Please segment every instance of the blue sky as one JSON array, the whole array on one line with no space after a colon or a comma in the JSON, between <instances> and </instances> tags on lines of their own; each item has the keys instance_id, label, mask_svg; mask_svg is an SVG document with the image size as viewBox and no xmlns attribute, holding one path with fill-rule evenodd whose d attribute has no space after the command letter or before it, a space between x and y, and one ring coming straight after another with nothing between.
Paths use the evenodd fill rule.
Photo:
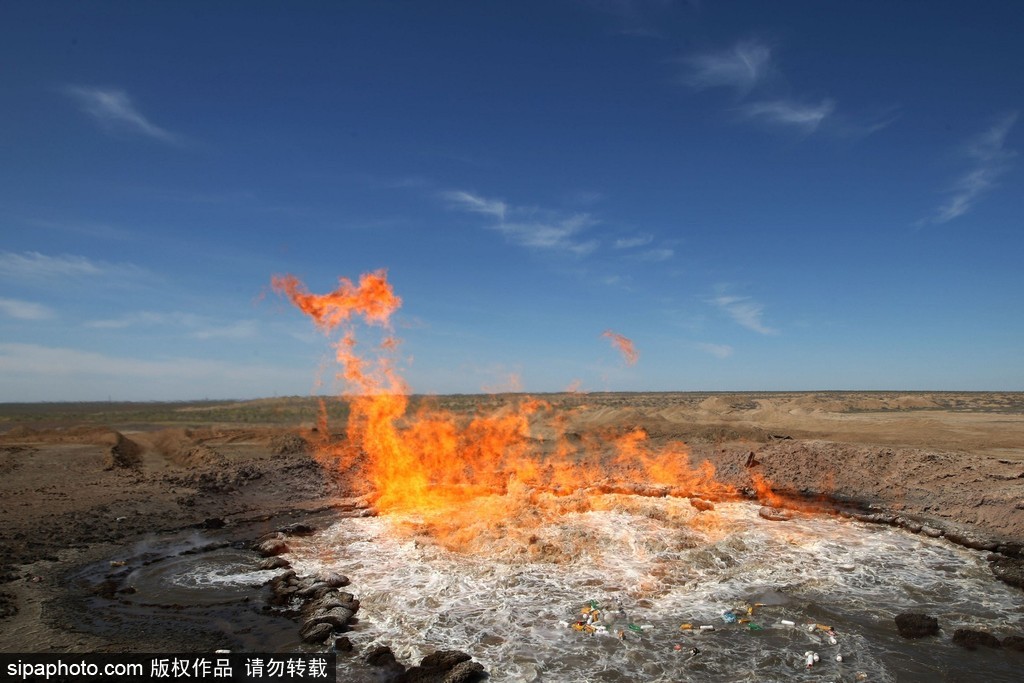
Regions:
<instances>
[{"instance_id":1,"label":"blue sky","mask_svg":"<svg viewBox=\"0 0 1024 683\"><path fill-rule=\"evenodd\" d=\"M607 390L782 390L871 389L1024 390L1024 194L1021 187L1024 4L1012 2L710 2L568 0L557 2L136 3L3 3L0 21L0 401L243 398L335 391L328 339L268 288L273 274L294 273L316 293L334 289L339 278L384 268L404 303L395 320L403 372L415 392ZM610 329L634 340L640 361L629 366L601 333Z\"/></svg>"}]
</instances>

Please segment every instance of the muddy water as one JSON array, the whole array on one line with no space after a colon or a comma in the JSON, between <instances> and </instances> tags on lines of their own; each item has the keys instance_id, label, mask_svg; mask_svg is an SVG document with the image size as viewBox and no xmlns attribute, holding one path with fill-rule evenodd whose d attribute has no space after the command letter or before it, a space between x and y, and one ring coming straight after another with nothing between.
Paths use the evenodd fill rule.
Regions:
<instances>
[{"instance_id":1,"label":"muddy water","mask_svg":"<svg viewBox=\"0 0 1024 683\"><path fill-rule=\"evenodd\" d=\"M818 514L775 523L757 517L757 507L743 503L719 504L714 511L698 513L685 500L610 496L601 510L559 515L533 531L540 552L524 553L520 541L497 536L476 547L450 552L416 531L415 520L386 517L344 519L309 538L291 538L289 559L300 575L327 569L347 574L362 605L350 638L362 652L377 643L391 646L401 661L411 663L440 648L468 651L486 666L494 681L1023 681L1024 654L998 650L965 651L949 642L956 627L977 628L1001 636L1024 633L1024 593L994 580L982 553L904 531ZM135 591L96 599L81 625L95 631L194 624L198 634L214 631L223 638L200 641L210 646L268 653L311 648L297 640L297 623L262 611L261 586L273 572L254 572L256 557L248 550L210 542L215 536L193 535L137 546L124 554L125 567L95 566L78 578L93 585L105 574ZM943 630L937 637L912 642L899 637L892 618L905 610L936 615ZM592 599L604 610L608 630L590 635L566 627ZM339 680L362 680L367 670L340 656ZM727 622L726 609L757 625ZM835 645L824 631L806 625L825 624L835 629ZM807 669L805 652L817 652L819 660ZM748 617L744 607L760 602Z\"/></svg>"},{"instance_id":2,"label":"muddy water","mask_svg":"<svg viewBox=\"0 0 1024 683\"><path fill-rule=\"evenodd\" d=\"M1024 624L1024 594L994 580L982 554L902 531L826 516L805 516L784 523L759 519L756 507L743 503L721 504L681 529L677 516L653 514L649 499L642 508L612 505L608 510L563 515L537 534L573 545L571 562L489 560L507 555L498 538L489 552L452 553L426 540L396 533L392 518L349 519L294 546L291 560L301 574L328 568L348 574L363 605L352 639L364 648L373 643L389 644L403 661L412 661L436 649L453 648L470 652L488 668L494 681L942 681L1018 681L1024 679L1024 654L1000 651L965 651L949 641L959 626L988 630L1000 636L1020 633ZM903 611L921 611L937 616L943 631L938 637L909 642L896 633L893 617ZM589 635L564 627L590 599L618 618L605 633ZM749 617L755 625L726 622L722 612L760 603ZM836 644L830 644L826 633L807 624L825 624L836 630ZM662 499L652 505L689 506L685 501ZM816 652L819 660L809 669L804 655ZM694 624L695 630L679 630L683 623Z\"/></svg>"},{"instance_id":3,"label":"muddy water","mask_svg":"<svg viewBox=\"0 0 1024 683\"><path fill-rule=\"evenodd\" d=\"M110 560L88 566L69 577L72 594L84 595L84 609L77 611L75 627L95 634L116 636L119 641L136 634L141 642L167 642L170 649L178 651L210 651L221 648L268 653L304 650L293 621L263 610L266 589L263 585L273 573L254 570L259 560L253 551L217 540L216 536L191 532L182 534L144 540L125 549Z\"/></svg>"}]
</instances>

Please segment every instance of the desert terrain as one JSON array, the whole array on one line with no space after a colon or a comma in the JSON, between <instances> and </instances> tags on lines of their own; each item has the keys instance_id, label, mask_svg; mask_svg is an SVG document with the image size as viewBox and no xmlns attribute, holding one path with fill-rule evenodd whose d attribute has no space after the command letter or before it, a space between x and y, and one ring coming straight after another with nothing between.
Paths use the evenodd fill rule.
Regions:
<instances>
[{"instance_id":1,"label":"desert terrain","mask_svg":"<svg viewBox=\"0 0 1024 683\"><path fill-rule=\"evenodd\" d=\"M234 631L196 620L135 618L126 612L104 619L102 605L119 598L93 566L113 567L141 543L194 533L259 560L251 545L263 535L297 523L319 529L342 516L373 514L372 501L310 452L321 404L315 398L283 398L240 402L44 404L0 404L0 652L153 652L267 648L275 628L284 633L296 629L282 620ZM766 504L820 509L899 526L993 553L993 568L1007 583L1020 582L1021 545L1024 541L1024 393L863 392L796 393L604 393L539 395L566 418L562 428L575 437L643 431L652 445L684 442L693 462L710 461L717 479L744 497L761 497ZM519 400L513 395L413 398L467 416ZM344 402L327 399L328 429L343 434L346 411ZM756 489L753 474L770 483L770 491Z\"/></svg>"}]
</instances>

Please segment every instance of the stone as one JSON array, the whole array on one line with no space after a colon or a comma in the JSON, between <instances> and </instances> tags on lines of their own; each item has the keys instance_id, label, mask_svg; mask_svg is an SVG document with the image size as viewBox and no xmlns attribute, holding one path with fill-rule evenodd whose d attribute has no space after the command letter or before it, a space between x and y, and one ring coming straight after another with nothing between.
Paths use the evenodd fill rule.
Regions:
<instances>
[{"instance_id":1,"label":"stone","mask_svg":"<svg viewBox=\"0 0 1024 683\"><path fill-rule=\"evenodd\" d=\"M1024 560L1017 558L999 558L990 563L990 567L997 578L1007 584L1020 588L1024 588Z\"/></svg>"},{"instance_id":2,"label":"stone","mask_svg":"<svg viewBox=\"0 0 1024 683\"><path fill-rule=\"evenodd\" d=\"M967 532L957 531L947 531L945 535L946 539L952 542L965 547L978 550L989 551L995 551L999 546L998 542L975 535Z\"/></svg>"},{"instance_id":3,"label":"stone","mask_svg":"<svg viewBox=\"0 0 1024 683\"><path fill-rule=\"evenodd\" d=\"M441 683L473 683L487 679L487 674L482 664L472 661L466 661L457 665L442 679Z\"/></svg>"},{"instance_id":4,"label":"stone","mask_svg":"<svg viewBox=\"0 0 1024 683\"><path fill-rule=\"evenodd\" d=\"M989 633L967 629L957 629L954 633L952 640L953 643L970 650L973 650L980 646L992 648L1000 648L1002 644L995 636Z\"/></svg>"},{"instance_id":5,"label":"stone","mask_svg":"<svg viewBox=\"0 0 1024 683\"><path fill-rule=\"evenodd\" d=\"M334 640L334 648L336 652L343 653L351 653L354 651L354 647L350 639L346 636L340 636Z\"/></svg>"},{"instance_id":6,"label":"stone","mask_svg":"<svg viewBox=\"0 0 1024 683\"><path fill-rule=\"evenodd\" d=\"M196 525L197 528L208 529L219 529L224 527L226 523L222 518L216 517L203 519L204 521Z\"/></svg>"},{"instance_id":7,"label":"stone","mask_svg":"<svg viewBox=\"0 0 1024 683\"><path fill-rule=\"evenodd\" d=\"M1009 557L1020 557L1024 552L1024 548L1022 548L1021 544L1015 543L1006 543L998 545L997 552Z\"/></svg>"},{"instance_id":8,"label":"stone","mask_svg":"<svg viewBox=\"0 0 1024 683\"><path fill-rule=\"evenodd\" d=\"M304 642L315 643L323 643L333 632L333 628L330 624L322 622L306 622L300 629L299 634Z\"/></svg>"},{"instance_id":9,"label":"stone","mask_svg":"<svg viewBox=\"0 0 1024 683\"><path fill-rule=\"evenodd\" d=\"M360 606L360 601L349 593L336 593L325 597L316 604L316 610L328 610L337 607L343 607L350 610L354 613L357 612Z\"/></svg>"},{"instance_id":10,"label":"stone","mask_svg":"<svg viewBox=\"0 0 1024 683\"><path fill-rule=\"evenodd\" d=\"M698 498L690 497L690 503L693 507L699 511L707 511L715 509L714 503Z\"/></svg>"},{"instance_id":11,"label":"stone","mask_svg":"<svg viewBox=\"0 0 1024 683\"><path fill-rule=\"evenodd\" d=\"M391 648L385 645L375 647L368 651L364 658L369 665L377 667L384 667L398 664Z\"/></svg>"},{"instance_id":12,"label":"stone","mask_svg":"<svg viewBox=\"0 0 1024 683\"><path fill-rule=\"evenodd\" d=\"M327 623L337 630L344 630L355 613L353 611L344 607L339 606L326 610L320 610L313 613L306 622L306 624Z\"/></svg>"},{"instance_id":13,"label":"stone","mask_svg":"<svg viewBox=\"0 0 1024 683\"><path fill-rule=\"evenodd\" d=\"M278 531L286 535L295 536L308 536L313 534L317 530L313 527L303 523L296 522L280 528Z\"/></svg>"},{"instance_id":14,"label":"stone","mask_svg":"<svg viewBox=\"0 0 1024 683\"><path fill-rule=\"evenodd\" d=\"M775 507L763 506L758 511L759 516L767 520L774 521L787 521L792 519L793 515L790 511Z\"/></svg>"},{"instance_id":15,"label":"stone","mask_svg":"<svg viewBox=\"0 0 1024 683\"><path fill-rule=\"evenodd\" d=\"M336 588L330 586L324 583L315 583L315 584L304 586L298 591L298 596L306 600L319 600L330 594L336 592Z\"/></svg>"},{"instance_id":16,"label":"stone","mask_svg":"<svg viewBox=\"0 0 1024 683\"><path fill-rule=\"evenodd\" d=\"M1024 637L1020 636L1006 636L1001 642L1003 648L1016 651L1024 651Z\"/></svg>"},{"instance_id":17,"label":"stone","mask_svg":"<svg viewBox=\"0 0 1024 683\"><path fill-rule=\"evenodd\" d=\"M443 650L431 654L423 658L418 666L410 668L403 679L404 683L467 683L480 680L484 673L484 669L482 665L476 662L472 662L469 654L455 650Z\"/></svg>"},{"instance_id":18,"label":"stone","mask_svg":"<svg viewBox=\"0 0 1024 683\"><path fill-rule=\"evenodd\" d=\"M289 547L285 541L278 539L270 539L259 544L256 551L265 557L277 556L290 551Z\"/></svg>"},{"instance_id":19,"label":"stone","mask_svg":"<svg viewBox=\"0 0 1024 683\"><path fill-rule=\"evenodd\" d=\"M347 586L351 583L347 576L334 572L326 571L318 574L316 580L336 588Z\"/></svg>"},{"instance_id":20,"label":"stone","mask_svg":"<svg viewBox=\"0 0 1024 683\"><path fill-rule=\"evenodd\" d=\"M282 568L290 568L291 566L287 560L279 556L273 556L262 560L258 566L258 570L270 570Z\"/></svg>"},{"instance_id":21,"label":"stone","mask_svg":"<svg viewBox=\"0 0 1024 683\"><path fill-rule=\"evenodd\" d=\"M920 613L901 613L895 617L895 622L900 635L905 638L918 638L936 635L939 630L938 620L934 617Z\"/></svg>"}]
</instances>

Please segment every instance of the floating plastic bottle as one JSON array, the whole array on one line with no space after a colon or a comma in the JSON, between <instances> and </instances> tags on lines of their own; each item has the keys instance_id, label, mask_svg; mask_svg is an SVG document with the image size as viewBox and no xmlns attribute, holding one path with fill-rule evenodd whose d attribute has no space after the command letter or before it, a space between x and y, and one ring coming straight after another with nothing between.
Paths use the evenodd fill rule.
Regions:
<instances>
[{"instance_id":1,"label":"floating plastic bottle","mask_svg":"<svg viewBox=\"0 0 1024 683\"><path fill-rule=\"evenodd\" d=\"M715 629L714 625L701 625L700 627L699 625L699 630L704 631L714 631Z\"/></svg>"},{"instance_id":2,"label":"floating plastic bottle","mask_svg":"<svg viewBox=\"0 0 1024 683\"><path fill-rule=\"evenodd\" d=\"M779 621L782 625L791 627L795 626L795 622L790 620L784 619L783 619Z\"/></svg>"}]
</instances>

